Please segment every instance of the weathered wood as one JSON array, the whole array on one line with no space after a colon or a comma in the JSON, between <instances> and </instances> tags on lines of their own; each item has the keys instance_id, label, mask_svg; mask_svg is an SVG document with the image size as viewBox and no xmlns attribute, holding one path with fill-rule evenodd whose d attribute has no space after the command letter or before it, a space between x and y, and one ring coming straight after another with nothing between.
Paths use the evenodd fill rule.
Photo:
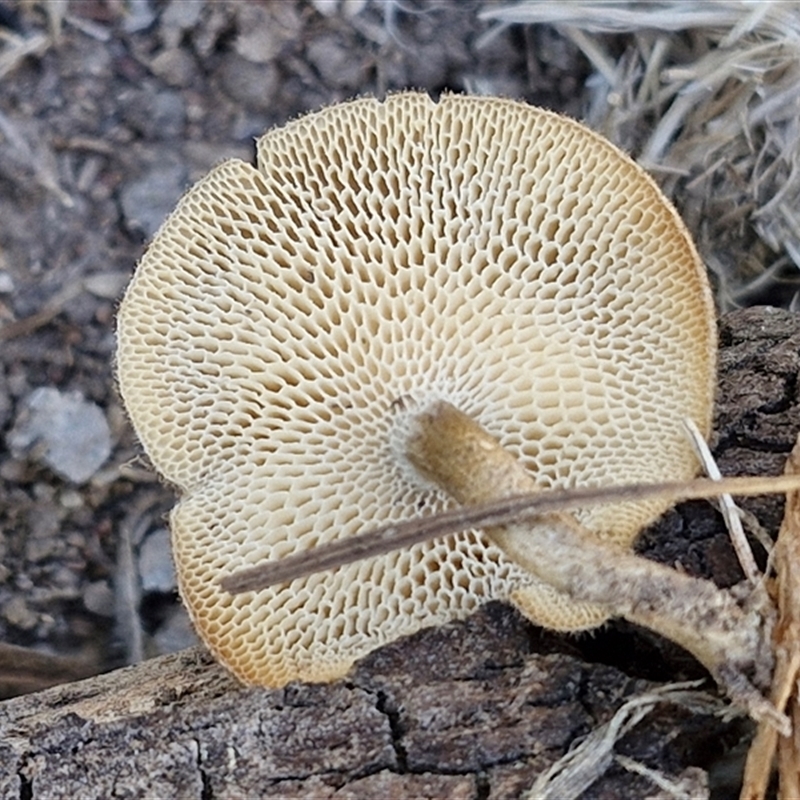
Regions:
<instances>
[{"instance_id":1,"label":"weathered wood","mask_svg":"<svg viewBox=\"0 0 800 800\"><path fill-rule=\"evenodd\" d=\"M648 680L679 679L703 674L675 648L626 625L614 624L592 636L566 638L537 632L510 609L493 604L463 623L426 631L373 653L346 680L323 686L293 685L277 692L239 686L198 648L0 704L0 797L48 800L57 798L160 797L209 799L254 797L343 798L519 798L536 776L594 726L607 721L626 696L652 685ZM722 323L721 386L717 450L724 472L779 473L800 425L797 378L800 367L800 317L780 311L752 310L729 315ZM618 751L675 777L691 765L707 767L719 753L719 740L739 735L741 725L666 707L645 720L618 745ZM738 575L716 513L696 501L668 514L643 540L643 551L728 584ZM645 797L657 791L647 780L616 767L589 789L587 798ZM752 502L774 534L780 515L780 502L760 499Z\"/></svg>"},{"instance_id":2,"label":"weathered wood","mask_svg":"<svg viewBox=\"0 0 800 800\"><path fill-rule=\"evenodd\" d=\"M4 797L56 798L159 797L199 798L292 797L315 798L514 797L627 694L647 686L609 667L588 664L564 653L536 653L529 626L512 610L493 605L465 623L429 631L380 651L360 665L349 680L330 685L293 685L277 692L239 686L197 648L105 675L12 700L0 705L0 794ZM639 794L647 783L621 774L616 776L620 792ZM666 726L677 725L674 711Z\"/></svg>"}]
</instances>

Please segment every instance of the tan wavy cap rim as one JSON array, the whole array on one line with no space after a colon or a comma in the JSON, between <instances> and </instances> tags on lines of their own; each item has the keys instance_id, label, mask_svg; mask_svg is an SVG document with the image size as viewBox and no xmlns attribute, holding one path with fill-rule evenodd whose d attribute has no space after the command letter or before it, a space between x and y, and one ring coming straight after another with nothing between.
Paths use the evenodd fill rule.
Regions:
<instances>
[{"instance_id":1,"label":"tan wavy cap rim","mask_svg":"<svg viewBox=\"0 0 800 800\"><path fill-rule=\"evenodd\" d=\"M703 266L680 218L649 176L610 143L574 121L518 102L488 98L403 93L382 102L366 98L326 108L271 131L258 141L256 167L234 159L220 165L185 194L144 255L120 309L117 365L120 389L135 429L156 469L181 492L170 521L181 593L201 637L220 660L244 682L278 686L293 680L331 680L346 673L354 661L376 647L422 628L465 616L490 599L510 600L535 622L560 631L592 627L605 619L596 608L576 604L511 563L481 532L475 530L235 598L219 589L217 580L238 570L384 524L453 507L451 498L417 474L403 452L411 414L433 400L445 400L475 420L521 460L541 488L687 479L697 470L680 424L687 415L707 434L712 413L716 343L714 308ZM592 532L626 545L665 507L657 501L593 508L578 516Z\"/></svg>"}]
</instances>

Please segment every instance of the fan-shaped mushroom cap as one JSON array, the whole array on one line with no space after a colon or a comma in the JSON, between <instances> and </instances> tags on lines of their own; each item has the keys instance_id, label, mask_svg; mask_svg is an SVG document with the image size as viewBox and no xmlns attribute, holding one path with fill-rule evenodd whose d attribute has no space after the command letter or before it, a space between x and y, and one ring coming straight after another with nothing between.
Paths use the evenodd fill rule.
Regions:
<instances>
[{"instance_id":1,"label":"fan-shaped mushroom cap","mask_svg":"<svg viewBox=\"0 0 800 800\"><path fill-rule=\"evenodd\" d=\"M556 629L582 629L603 621L597 609L577 605L515 566L477 530L257 592L230 597L217 580L243 568L398 520L451 507L454 501L415 472L403 453L411 414L433 399L446 400L478 422L524 463L541 488L687 479L696 469L680 425L685 415L709 429L714 380L715 328L712 302L702 265L677 214L645 173L605 140L573 121L517 102L450 95L436 104L423 94L405 93L380 102L368 98L328 108L266 134L258 143L257 167L233 160L219 166L187 193L145 254L119 312L118 370L121 392L135 427L155 467L182 492L170 520L181 592L200 633L215 654L244 681L271 685L336 678L369 650L420 628L465 616L490 599L511 600L535 621ZM658 501L589 509L579 519L596 534L627 544L663 507Z\"/></svg>"}]
</instances>

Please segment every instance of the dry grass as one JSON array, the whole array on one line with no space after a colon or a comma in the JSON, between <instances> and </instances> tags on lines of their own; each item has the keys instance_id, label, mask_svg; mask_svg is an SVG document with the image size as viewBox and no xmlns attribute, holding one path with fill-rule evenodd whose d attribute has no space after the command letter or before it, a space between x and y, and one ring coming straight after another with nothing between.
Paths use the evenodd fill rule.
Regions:
<instances>
[{"instance_id":1,"label":"dry grass","mask_svg":"<svg viewBox=\"0 0 800 800\"><path fill-rule=\"evenodd\" d=\"M614 753L614 748L619 741L661 703L671 703L680 705L696 713L724 715L730 711L722 703L706 693L693 690L697 683L672 683L632 697L622 704L609 721L593 730L581 742L539 775L532 787L524 796L526 800L578 800L592 783L609 769L615 761L624 768L643 774L665 791L662 797L698 799L708 797L707 779L697 770L689 770L681 783Z\"/></svg>"},{"instance_id":2,"label":"dry grass","mask_svg":"<svg viewBox=\"0 0 800 800\"><path fill-rule=\"evenodd\" d=\"M582 51L595 70L584 90L585 121L635 156L654 175L680 208L708 266L717 277L720 308L764 302L780 305L798 305L794 286L800 266L800 5L772 0L719 0L715 2L580 2L558 3L523 0L515 4L488 6L481 16L500 25L516 23L552 25Z\"/></svg>"}]
</instances>

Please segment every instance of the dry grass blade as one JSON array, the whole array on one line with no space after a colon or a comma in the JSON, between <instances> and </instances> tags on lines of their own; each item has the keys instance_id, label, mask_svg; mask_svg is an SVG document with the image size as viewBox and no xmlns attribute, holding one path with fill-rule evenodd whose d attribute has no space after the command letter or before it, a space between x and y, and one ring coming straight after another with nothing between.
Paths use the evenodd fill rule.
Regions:
<instances>
[{"instance_id":1,"label":"dry grass blade","mask_svg":"<svg viewBox=\"0 0 800 800\"><path fill-rule=\"evenodd\" d=\"M31 55L42 55L52 43L51 37L43 33L36 33L27 38L7 34L4 38L3 46L0 50L0 80L16 69L23 60Z\"/></svg>"},{"instance_id":2,"label":"dry grass blade","mask_svg":"<svg viewBox=\"0 0 800 800\"><path fill-rule=\"evenodd\" d=\"M776 596L779 616L774 635L775 665L770 700L779 711L786 709L792 724L792 734L781 738L773 727L762 721L748 755L740 800L764 800L773 768L774 757L777 749L780 784L778 800L796 800L800 795L800 706L798 702L798 677L800 673L800 572L796 569L800 562L800 492L788 492L784 518L773 553L776 572ZM800 437L786 464L786 475L800 475Z\"/></svg>"},{"instance_id":3,"label":"dry grass blade","mask_svg":"<svg viewBox=\"0 0 800 800\"><path fill-rule=\"evenodd\" d=\"M642 763L621 755L615 755L615 762L626 769L650 780L660 791L656 794L649 794L649 800L708 800L710 796L707 774L701 769L696 767L687 767L683 773L675 778L669 776L655 769L651 769Z\"/></svg>"},{"instance_id":4,"label":"dry grass blade","mask_svg":"<svg viewBox=\"0 0 800 800\"><path fill-rule=\"evenodd\" d=\"M760 574L753 555L743 529L741 515L730 494L724 493L719 496L719 506L727 527L737 558L747 580L754 584L758 581ZM722 476L710 450L698 427L691 418L685 418L684 423L692 446L708 477L714 480L721 480Z\"/></svg>"},{"instance_id":5,"label":"dry grass blade","mask_svg":"<svg viewBox=\"0 0 800 800\"><path fill-rule=\"evenodd\" d=\"M337 541L235 573L219 582L223 589L234 594L262 589L275 584L287 582L318 572L334 569L346 564L475 527L501 526L551 512L568 511L599 504L658 497L669 498L673 501L713 497L726 493L745 495L787 492L800 489L800 474L773 477L745 477L716 480L700 479L688 482L553 491L514 497L499 502L458 509L383 527L352 538Z\"/></svg>"},{"instance_id":6,"label":"dry grass blade","mask_svg":"<svg viewBox=\"0 0 800 800\"><path fill-rule=\"evenodd\" d=\"M577 26L591 32L623 33L647 29L673 31L700 28L730 29L727 40L747 33L758 27L766 26L774 33L781 33L781 27L791 23L792 12L783 4L767 1L756 4L743 3L739 0L721 0L702 6L688 4L682 0L665 0L645 3L622 0L601 3L593 2L574 2L558 4L529 0L501 7L495 7L485 13L483 17L509 22L540 23ZM751 13L745 14L748 5Z\"/></svg>"},{"instance_id":7,"label":"dry grass blade","mask_svg":"<svg viewBox=\"0 0 800 800\"><path fill-rule=\"evenodd\" d=\"M37 311L31 315L8 323L0 328L0 342L26 336L47 324L62 312L65 306L78 296L84 289L82 282L69 282L61 289Z\"/></svg>"},{"instance_id":8,"label":"dry grass blade","mask_svg":"<svg viewBox=\"0 0 800 800\"><path fill-rule=\"evenodd\" d=\"M526 795L526 800L577 800L589 786L606 772L614 760L613 748L617 742L655 708L660 703L675 703L708 713L719 713L724 710L721 702L704 693L691 690L697 683L673 683L630 699L621 706L610 721L591 732L583 741L555 763L539 777Z\"/></svg>"},{"instance_id":9,"label":"dry grass blade","mask_svg":"<svg viewBox=\"0 0 800 800\"><path fill-rule=\"evenodd\" d=\"M764 298L763 277L788 259L800 268L800 136L796 109L800 93L800 7L792 2L734 0L692 5L678 0L555 3L525 0L504 6L488 5L481 16L501 24L552 24L584 54L596 71L586 84L584 119L658 176L663 190L677 202L706 262L719 278L718 301L725 308ZM793 271L781 266L769 289L786 283L786 295L797 282ZM770 293L770 302L787 301Z\"/></svg>"},{"instance_id":10,"label":"dry grass blade","mask_svg":"<svg viewBox=\"0 0 800 800\"><path fill-rule=\"evenodd\" d=\"M62 189L59 182L58 165L47 135L38 121L13 117L0 111L0 141L3 145L2 155L3 160L30 174L38 184L52 194L68 209L75 203L68 193Z\"/></svg>"}]
</instances>

